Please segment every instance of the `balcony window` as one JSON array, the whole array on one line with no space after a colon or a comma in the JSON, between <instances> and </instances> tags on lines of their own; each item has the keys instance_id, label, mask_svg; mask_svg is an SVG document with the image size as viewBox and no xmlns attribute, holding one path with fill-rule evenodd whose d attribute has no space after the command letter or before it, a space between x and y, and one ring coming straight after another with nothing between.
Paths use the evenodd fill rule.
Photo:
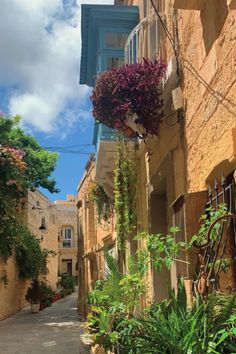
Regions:
<instances>
[{"instance_id":1,"label":"balcony window","mask_svg":"<svg viewBox=\"0 0 236 354\"><path fill-rule=\"evenodd\" d=\"M105 45L107 48L122 49L124 48L128 35L125 33L106 33L105 36Z\"/></svg>"},{"instance_id":2,"label":"balcony window","mask_svg":"<svg viewBox=\"0 0 236 354\"><path fill-rule=\"evenodd\" d=\"M110 69L121 67L124 63L124 58L120 57L108 57L107 60L107 70L112 70Z\"/></svg>"},{"instance_id":3,"label":"balcony window","mask_svg":"<svg viewBox=\"0 0 236 354\"><path fill-rule=\"evenodd\" d=\"M154 13L155 12L150 0L144 0L142 1L141 12L141 18L144 18ZM159 12L160 10L160 0L153 0L155 7Z\"/></svg>"},{"instance_id":4,"label":"balcony window","mask_svg":"<svg viewBox=\"0 0 236 354\"><path fill-rule=\"evenodd\" d=\"M135 63L137 62L138 58L138 41L137 43L138 38L138 34L134 33L132 37L128 42L128 43L126 47L125 52L126 62L130 64Z\"/></svg>"},{"instance_id":5,"label":"balcony window","mask_svg":"<svg viewBox=\"0 0 236 354\"><path fill-rule=\"evenodd\" d=\"M151 16L144 18L133 30L130 34L127 40L125 48L125 59L126 63L131 64L135 63L143 58L147 58L152 59L156 58L160 48L160 44L159 21L156 15L151 15Z\"/></svg>"},{"instance_id":6,"label":"balcony window","mask_svg":"<svg viewBox=\"0 0 236 354\"><path fill-rule=\"evenodd\" d=\"M148 1L147 0L143 0L143 17L145 18L147 16L148 12Z\"/></svg>"},{"instance_id":7,"label":"balcony window","mask_svg":"<svg viewBox=\"0 0 236 354\"><path fill-rule=\"evenodd\" d=\"M62 244L63 248L71 248L72 246L73 235L73 231L72 228L66 228L62 230L62 237L63 239Z\"/></svg>"},{"instance_id":8,"label":"balcony window","mask_svg":"<svg viewBox=\"0 0 236 354\"><path fill-rule=\"evenodd\" d=\"M150 22L149 31L149 45L150 43L149 55L150 59L152 59L156 58L156 55L158 51L158 41L159 43L158 36L158 22L157 20Z\"/></svg>"}]
</instances>

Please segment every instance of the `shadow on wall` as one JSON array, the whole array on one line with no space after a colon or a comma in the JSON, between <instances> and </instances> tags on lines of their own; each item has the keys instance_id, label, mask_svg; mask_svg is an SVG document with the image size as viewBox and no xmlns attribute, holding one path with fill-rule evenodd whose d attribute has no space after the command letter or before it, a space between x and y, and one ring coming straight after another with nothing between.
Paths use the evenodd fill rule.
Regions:
<instances>
[{"instance_id":1,"label":"shadow on wall","mask_svg":"<svg viewBox=\"0 0 236 354\"><path fill-rule=\"evenodd\" d=\"M203 31L203 38L206 51L206 55L209 53L215 41L219 36L221 32L227 17L228 13L227 0L217 0L217 7L216 4L216 0L207 0L204 8L201 13L201 19Z\"/></svg>"}]
</instances>

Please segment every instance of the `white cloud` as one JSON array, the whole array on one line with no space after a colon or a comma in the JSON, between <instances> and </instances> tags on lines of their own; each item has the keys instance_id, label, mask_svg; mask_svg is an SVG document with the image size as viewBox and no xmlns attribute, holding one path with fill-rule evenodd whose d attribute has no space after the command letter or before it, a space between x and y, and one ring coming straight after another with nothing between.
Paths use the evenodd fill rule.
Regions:
<instances>
[{"instance_id":1,"label":"white cloud","mask_svg":"<svg viewBox=\"0 0 236 354\"><path fill-rule=\"evenodd\" d=\"M113 0L49 0L2 0L0 15L0 49L1 55L0 78L0 86L13 87L9 103L10 114L19 113L22 117L24 126L47 133L57 133L64 119L67 120L67 130L75 124L80 117L82 125L90 115L83 113L86 100L90 94L90 90L85 86L79 85L80 37L80 3L111 4ZM74 108L70 110L69 103L73 103ZM74 111L76 106L79 114Z\"/></svg>"}]
</instances>

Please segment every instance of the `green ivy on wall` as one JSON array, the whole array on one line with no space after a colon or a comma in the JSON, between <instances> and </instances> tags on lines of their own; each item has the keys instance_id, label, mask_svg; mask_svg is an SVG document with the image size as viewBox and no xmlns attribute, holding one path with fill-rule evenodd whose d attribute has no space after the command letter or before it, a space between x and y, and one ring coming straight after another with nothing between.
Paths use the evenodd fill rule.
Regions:
<instances>
[{"instance_id":1,"label":"green ivy on wall","mask_svg":"<svg viewBox=\"0 0 236 354\"><path fill-rule=\"evenodd\" d=\"M19 268L19 274L20 278L25 279L30 279L37 278L41 270L43 261L43 253L37 240L28 230L25 226L21 226L20 235L16 242L15 253L16 262Z\"/></svg>"},{"instance_id":2,"label":"green ivy on wall","mask_svg":"<svg viewBox=\"0 0 236 354\"><path fill-rule=\"evenodd\" d=\"M136 226L136 198L137 178L135 166L134 162L128 155L124 142L119 141L117 147L116 166L115 170L114 183L114 191L116 219L116 227L118 246L120 250L124 249L127 235L134 231Z\"/></svg>"},{"instance_id":3,"label":"green ivy on wall","mask_svg":"<svg viewBox=\"0 0 236 354\"><path fill-rule=\"evenodd\" d=\"M113 203L112 199L108 197L102 186L98 185L99 184L94 184L91 191L91 200L95 203L98 217L98 222L100 225L103 221L108 222L111 217L113 213Z\"/></svg>"}]
</instances>

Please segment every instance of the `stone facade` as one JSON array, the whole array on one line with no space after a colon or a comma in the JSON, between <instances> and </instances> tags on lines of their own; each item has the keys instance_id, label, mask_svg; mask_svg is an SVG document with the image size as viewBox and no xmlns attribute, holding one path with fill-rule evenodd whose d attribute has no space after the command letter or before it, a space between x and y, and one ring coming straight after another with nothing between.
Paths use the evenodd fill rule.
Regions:
<instances>
[{"instance_id":1,"label":"stone facade","mask_svg":"<svg viewBox=\"0 0 236 354\"><path fill-rule=\"evenodd\" d=\"M18 311L24 307L28 304L25 299L25 294L29 283L20 279L18 275L18 269L16 265L13 256L6 263L1 260L0 263L0 272L1 276L7 275L8 282L4 285L3 279L1 277L0 287L0 320L10 316Z\"/></svg>"},{"instance_id":2,"label":"stone facade","mask_svg":"<svg viewBox=\"0 0 236 354\"><path fill-rule=\"evenodd\" d=\"M47 274L41 276L53 289L56 289L58 277L58 233L57 216L56 209L53 203L45 196L37 190L34 192L28 192L28 215L27 219L28 227L39 241L42 249L47 249L55 252L56 256L49 256L47 260Z\"/></svg>"},{"instance_id":3,"label":"stone facade","mask_svg":"<svg viewBox=\"0 0 236 354\"><path fill-rule=\"evenodd\" d=\"M140 23L130 35L126 44L125 53L129 53L125 59L127 63L134 58L127 49L132 36L140 36L137 40L137 57L140 61L144 57L152 59L156 57L167 65L167 74L163 86L163 93L165 117L161 125L158 137L150 137L144 142L139 140L136 152L136 165L138 177L138 200L137 204L138 220L138 230L165 234L172 225L181 226L180 239L188 241L199 229L199 217L203 213L207 199L207 185L214 187L215 180L219 183L223 174L228 184L233 183L233 176L236 165L236 121L235 117L236 97L236 83L235 40L236 13L234 9L234 1L220 0L203 0L199 1L173 0L168 2L163 0L153 0L160 17L155 14L151 1L139 0L114 1L116 5L135 5L139 7ZM153 299L159 300L167 296L167 286L176 287L178 274L190 279L195 271L196 257L194 253L181 255L183 263L175 262L170 271L164 270L158 275L152 268L149 272L150 296L143 303ZM136 246L131 241L127 246L127 256ZM168 30L170 39L167 38L165 26ZM142 243L138 242L137 248L142 248ZM235 200L231 206L235 211ZM107 165L105 159L102 164ZM98 154L97 159L102 157Z\"/></svg>"},{"instance_id":4,"label":"stone facade","mask_svg":"<svg viewBox=\"0 0 236 354\"><path fill-rule=\"evenodd\" d=\"M58 238L59 243L58 248L58 274L67 273L77 277L78 273L78 238L77 215L77 206L76 198L72 195L67 195L67 200L58 200L54 202L56 210L57 216Z\"/></svg>"},{"instance_id":5,"label":"stone facade","mask_svg":"<svg viewBox=\"0 0 236 354\"><path fill-rule=\"evenodd\" d=\"M86 297L93 287L96 280L101 279L104 275L105 264L103 251L105 246L111 252L115 253L115 242L114 221L112 217L109 223L105 223L99 224L95 205L91 198L91 189L95 182L95 159L92 155L86 166L84 175L77 188L78 209L79 243L78 253L79 265L79 285L78 310L82 315L86 315L88 308L86 302Z\"/></svg>"},{"instance_id":6,"label":"stone facade","mask_svg":"<svg viewBox=\"0 0 236 354\"><path fill-rule=\"evenodd\" d=\"M36 190L35 192L29 191L26 203L23 211L24 217L28 227L38 240L39 240L41 248L46 248L55 252L58 253L58 230L56 222L57 222L55 208L52 202L47 199L42 193ZM0 319L6 318L28 305L25 299L25 294L30 282L28 281L21 280L18 275L18 269L12 256L5 264L1 259L0 264L0 274L2 278L6 274L9 283L4 285L3 278L0 284ZM49 256L47 266L47 274L40 275L42 279L47 282L52 288L56 289L58 266L58 258L57 254L55 257Z\"/></svg>"}]
</instances>

